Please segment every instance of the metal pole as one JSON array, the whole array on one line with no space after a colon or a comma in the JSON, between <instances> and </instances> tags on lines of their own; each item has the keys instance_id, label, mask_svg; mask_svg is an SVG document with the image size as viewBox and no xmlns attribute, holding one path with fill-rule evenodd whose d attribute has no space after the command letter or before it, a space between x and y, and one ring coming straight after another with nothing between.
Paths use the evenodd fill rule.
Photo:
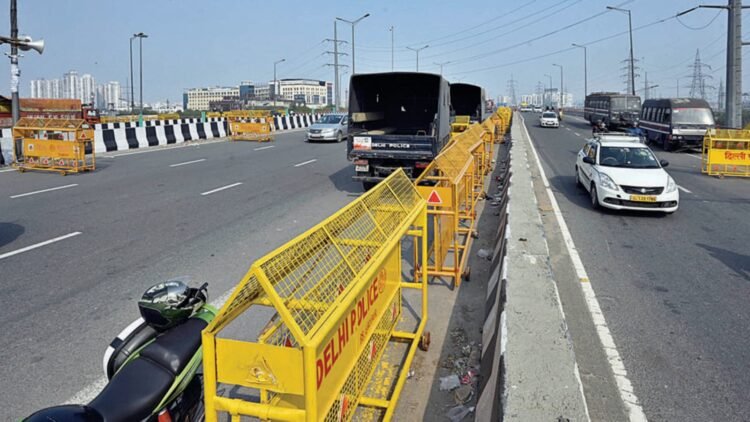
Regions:
<instances>
[{"instance_id":1,"label":"metal pole","mask_svg":"<svg viewBox=\"0 0 750 422\"><path fill-rule=\"evenodd\" d=\"M276 76L276 70L277 62L274 62L274 66L273 89L273 104L274 110L276 107L276 91L277 87Z\"/></svg>"},{"instance_id":2,"label":"metal pole","mask_svg":"<svg viewBox=\"0 0 750 422\"><path fill-rule=\"evenodd\" d=\"M352 34L352 72L353 76L356 73L355 68L355 39L354 34L355 36L355 29L354 31L355 24L351 24Z\"/></svg>"},{"instance_id":3,"label":"metal pole","mask_svg":"<svg viewBox=\"0 0 750 422\"><path fill-rule=\"evenodd\" d=\"M143 36L139 36L139 68L140 66L139 73L139 100L140 104L139 121L142 126L143 112L143 84L142 77L143 73L142 58L142 42Z\"/></svg>"},{"instance_id":4,"label":"metal pole","mask_svg":"<svg viewBox=\"0 0 750 422\"><path fill-rule=\"evenodd\" d=\"M631 73L630 71L631 77L631 94L635 96L635 87L634 76L635 78L634 69L634 63L633 44L632 29L631 12L632 11L628 10L629 29L630 43L630 67Z\"/></svg>"},{"instance_id":5,"label":"metal pole","mask_svg":"<svg viewBox=\"0 0 750 422\"><path fill-rule=\"evenodd\" d=\"M134 82L133 65L132 42L135 37L130 37L130 74L130 107L131 113L133 112L135 107L134 102Z\"/></svg>"},{"instance_id":6,"label":"metal pole","mask_svg":"<svg viewBox=\"0 0 750 422\"><path fill-rule=\"evenodd\" d=\"M11 63L11 74L12 114L12 122L14 127L20 117L20 109L18 88L20 75L20 71L18 67L18 49L15 42L11 42L11 53L10 57ZM14 40L18 39L17 13L16 0L11 0L10 5L10 20L11 32L10 37Z\"/></svg>"},{"instance_id":7,"label":"metal pole","mask_svg":"<svg viewBox=\"0 0 750 422\"><path fill-rule=\"evenodd\" d=\"M419 72L419 50L417 50L416 53L416 71Z\"/></svg>"},{"instance_id":8,"label":"metal pole","mask_svg":"<svg viewBox=\"0 0 750 422\"><path fill-rule=\"evenodd\" d=\"M738 128L742 127L742 109L741 105L742 81L742 61L741 63L742 51L741 29L742 7L741 0L729 0L728 5L728 25L726 79L727 79L726 110L726 123L729 128Z\"/></svg>"},{"instance_id":9,"label":"metal pole","mask_svg":"<svg viewBox=\"0 0 750 422\"><path fill-rule=\"evenodd\" d=\"M588 91L587 88L587 50L585 46L584 47L584 97L587 96Z\"/></svg>"},{"instance_id":10,"label":"metal pole","mask_svg":"<svg viewBox=\"0 0 750 422\"><path fill-rule=\"evenodd\" d=\"M391 61L392 73L394 70L394 26L392 26L390 27L391 35Z\"/></svg>"},{"instance_id":11,"label":"metal pole","mask_svg":"<svg viewBox=\"0 0 750 422\"><path fill-rule=\"evenodd\" d=\"M340 99L340 86L338 56L338 50L337 27L337 22L338 21L334 20L334 69L336 85L335 88L335 101L334 99L335 107L335 111L339 111Z\"/></svg>"}]
</instances>

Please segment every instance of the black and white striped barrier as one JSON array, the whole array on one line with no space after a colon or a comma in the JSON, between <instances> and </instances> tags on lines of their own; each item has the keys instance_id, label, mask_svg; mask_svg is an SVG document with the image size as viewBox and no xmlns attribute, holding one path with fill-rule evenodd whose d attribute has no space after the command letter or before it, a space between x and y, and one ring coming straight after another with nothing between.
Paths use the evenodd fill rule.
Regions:
<instances>
[{"instance_id":1,"label":"black and white striped barrier","mask_svg":"<svg viewBox=\"0 0 750 422\"><path fill-rule=\"evenodd\" d=\"M510 235L508 217L509 188L511 179L510 167L509 142L500 147L505 149L504 158L499 161L498 190L497 194L491 200L499 202L499 214L498 229L495 235L492 259L485 303L485 317L482 332L482 347L480 373L478 389L478 398L475 413L477 421L501 421L503 397L502 385L504 385L505 367L505 353L506 335L505 314L507 271L507 249L508 239Z\"/></svg>"},{"instance_id":2,"label":"black and white striped barrier","mask_svg":"<svg viewBox=\"0 0 750 422\"><path fill-rule=\"evenodd\" d=\"M160 125L141 127L129 127L109 129L99 129L94 131L94 138L95 152L99 153L151 147L155 146L181 143L186 141L227 137L226 122L219 121L201 123L187 123Z\"/></svg>"},{"instance_id":3,"label":"black and white striped barrier","mask_svg":"<svg viewBox=\"0 0 750 422\"><path fill-rule=\"evenodd\" d=\"M307 127L319 120L322 115L320 114L299 114L291 116L275 116L274 118L272 131L276 131L289 130Z\"/></svg>"},{"instance_id":4,"label":"black and white striped barrier","mask_svg":"<svg viewBox=\"0 0 750 422\"><path fill-rule=\"evenodd\" d=\"M161 126L181 124L201 123L201 118L188 118L186 119L154 120L144 120L144 127L155 126ZM98 123L94 125L94 130L105 129L135 128L139 125L136 122L112 122L108 123ZM205 123L224 122L225 118L207 118Z\"/></svg>"}]
</instances>

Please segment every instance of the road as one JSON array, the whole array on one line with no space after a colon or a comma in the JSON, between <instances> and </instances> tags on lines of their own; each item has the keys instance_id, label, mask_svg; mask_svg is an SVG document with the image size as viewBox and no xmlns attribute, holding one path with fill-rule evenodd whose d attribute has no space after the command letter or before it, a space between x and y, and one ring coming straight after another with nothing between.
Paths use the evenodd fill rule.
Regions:
<instances>
[{"instance_id":1,"label":"road","mask_svg":"<svg viewBox=\"0 0 750 422\"><path fill-rule=\"evenodd\" d=\"M750 385L750 248L747 243L750 238L750 182L742 179L717 179L700 174L700 153L669 153L653 148L657 156L670 162L668 170L680 187L680 209L670 216L630 212L593 211L585 190L576 189L574 178L575 156L591 133L590 127L580 118L567 115L560 129L538 128L536 113L525 113L527 127L541 159L554 194L582 259L634 388L648 418L655 421L701 420L746 421L750 412L750 403L747 399Z\"/></svg>"},{"instance_id":2,"label":"road","mask_svg":"<svg viewBox=\"0 0 750 422\"><path fill-rule=\"evenodd\" d=\"M305 144L303 131L279 134L272 143L236 142L208 142L189 146L128 152L99 159L97 172L63 177L55 174L0 172L0 276L3 292L0 296L0 315L4 344L0 351L0 385L3 420L17 420L39 408L62 403L75 395L89 397L102 376L101 357L112 338L138 315L136 301L148 286L175 276L189 276L194 284L209 281L209 292L214 300L231 289L255 260L331 214L361 193L361 184L352 182L353 168L346 159L345 144Z\"/></svg>"}]
</instances>

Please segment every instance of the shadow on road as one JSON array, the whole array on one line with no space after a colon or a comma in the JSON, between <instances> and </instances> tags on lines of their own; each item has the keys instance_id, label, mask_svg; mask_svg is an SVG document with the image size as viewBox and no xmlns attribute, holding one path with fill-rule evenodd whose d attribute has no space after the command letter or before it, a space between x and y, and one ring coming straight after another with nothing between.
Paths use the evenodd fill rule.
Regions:
<instances>
[{"instance_id":1,"label":"shadow on road","mask_svg":"<svg viewBox=\"0 0 750 422\"><path fill-rule=\"evenodd\" d=\"M0 247L4 246L11 243L24 233L25 231L24 227L20 225L13 223L4 223L0 222Z\"/></svg>"},{"instance_id":2,"label":"shadow on road","mask_svg":"<svg viewBox=\"0 0 750 422\"><path fill-rule=\"evenodd\" d=\"M696 245L708 251L711 256L721 262L738 275L748 281L750 281L750 255L745 255L724 249L700 243L696 243Z\"/></svg>"},{"instance_id":3,"label":"shadow on road","mask_svg":"<svg viewBox=\"0 0 750 422\"><path fill-rule=\"evenodd\" d=\"M360 194L364 192L362 184L353 180L354 172L354 165L349 165L342 168L329 176L329 178L337 190L354 194Z\"/></svg>"}]
</instances>

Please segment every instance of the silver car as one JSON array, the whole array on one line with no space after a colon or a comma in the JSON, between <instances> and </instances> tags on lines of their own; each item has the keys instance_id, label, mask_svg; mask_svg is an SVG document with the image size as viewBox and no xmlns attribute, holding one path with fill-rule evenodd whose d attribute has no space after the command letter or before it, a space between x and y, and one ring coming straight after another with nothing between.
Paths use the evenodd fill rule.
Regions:
<instances>
[{"instance_id":1,"label":"silver car","mask_svg":"<svg viewBox=\"0 0 750 422\"><path fill-rule=\"evenodd\" d=\"M323 115L317 122L316 122L308 128L307 137L308 141L335 141L340 142L346 139L348 131L348 117L346 114L334 113Z\"/></svg>"}]
</instances>

